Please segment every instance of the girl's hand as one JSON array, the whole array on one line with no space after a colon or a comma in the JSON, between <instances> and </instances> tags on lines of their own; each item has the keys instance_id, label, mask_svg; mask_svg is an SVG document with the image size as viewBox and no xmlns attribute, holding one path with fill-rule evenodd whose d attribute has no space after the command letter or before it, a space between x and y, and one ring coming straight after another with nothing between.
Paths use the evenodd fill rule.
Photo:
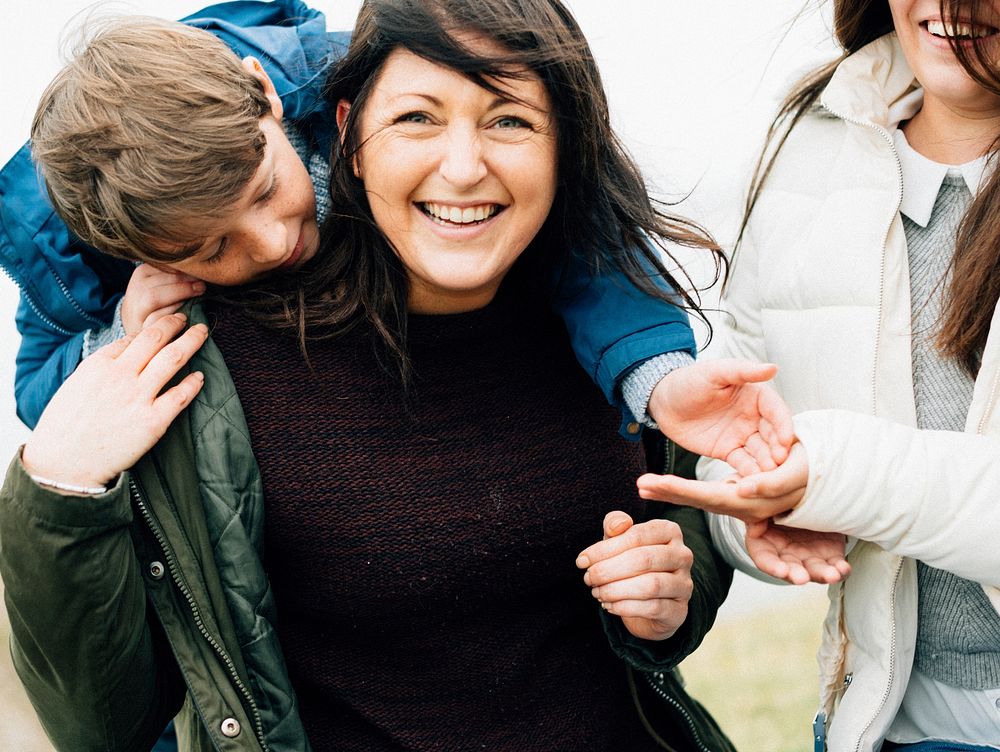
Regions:
<instances>
[{"instance_id":1,"label":"girl's hand","mask_svg":"<svg viewBox=\"0 0 1000 752\"><path fill-rule=\"evenodd\" d=\"M63 483L92 487L107 484L133 465L161 438L174 418L190 403L203 385L203 375L197 372L189 374L179 383L163 392L165 386L207 339L207 328L200 324L190 328L178 337L186 321L184 314L170 314L159 319L134 337L126 337L99 350L81 363L48 404L23 451L22 462L29 473Z\"/></svg>"},{"instance_id":2,"label":"girl's hand","mask_svg":"<svg viewBox=\"0 0 1000 752\"><path fill-rule=\"evenodd\" d=\"M673 635L686 619L693 586L691 575L693 554L684 544L680 526L670 521L657 519L635 525L629 515L619 510L607 514L604 520L604 540L585 549L576 560L577 567L586 570L584 581L605 610L622 618L625 627L636 637L651 640L663 640Z\"/></svg>"},{"instance_id":3,"label":"girl's hand","mask_svg":"<svg viewBox=\"0 0 1000 752\"><path fill-rule=\"evenodd\" d=\"M758 473L742 478L732 477L724 481L702 481L686 479L671 475L643 474L637 481L640 497L699 508L709 512L737 517L748 523L760 522L793 509L803 498L808 480L808 464L805 448L796 441L785 463L772 470Z\"/></svg>"},{"instance_id":4,"label":"girl's hand","mask_svg":"<svg viewBox=\"0 0 1000 752\"><path fill-rule=\"evenodd\" d=\"M746 535L746 546L748 554L758 569L771 576L798 585L810 582L829 584L840 582L850 574L851 568L845 557L846 537L838 533L825 533L776 525L772 519L748 525Z\"/></svg>"},{"instance_id":5,"label":"girl's hand","mask_svg":"<svg viewBox=\"0 0 1000 752\"><path fill-rule=\"evenodd\" d=\"M698 454L726 461L742 476L772 469L784 462L794 441L791 411L770 385L761 383L773 377L778 367L739 359L701 361L672 371L660 380L650 396L648 411L663 433L683 447Z\"/></svg>"},{"instance_id":6,"label":"girl's hand","mask_svg":"<svg viewBox=\"0 0 1000 752\"><path fill-rule=\"evenodd\" d=\"M186 300L201 294L205 291L205 283L186 274L159 269L148 264L140 264L132 274L121 304L121 319L126 334L133 336L159 319L177 311Z\"/></svg>"}]
</instances>

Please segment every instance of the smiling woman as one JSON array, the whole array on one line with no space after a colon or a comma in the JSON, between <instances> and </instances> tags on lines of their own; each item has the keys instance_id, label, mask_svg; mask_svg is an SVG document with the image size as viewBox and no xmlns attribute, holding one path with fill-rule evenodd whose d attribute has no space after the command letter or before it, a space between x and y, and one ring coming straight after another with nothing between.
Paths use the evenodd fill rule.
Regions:
<instances>
[{"instance_id":1,"label":"smiling woman","mask_svg":"<svg viewBox=\"0 0 1000 752\"><path fill-rule=\"evenodd\" d=\"M402 48L390 53L359 123L361 147L355 159L355 174L362 179L370 197L372 215L405 266L409 283L409 310L419 313L455 313L483 307L494 297L504 277L541 228L548 215L556 192L557 168L556 139L548 94L540 79L528 70L514 71L512 77L492 81L500 96L458 72L439 66ZM344 129L351 104L343 99L338 107L338 124ZM489 40L470 38L467 42L473 50L489 47Z\"/></svg>"}]
</instances>

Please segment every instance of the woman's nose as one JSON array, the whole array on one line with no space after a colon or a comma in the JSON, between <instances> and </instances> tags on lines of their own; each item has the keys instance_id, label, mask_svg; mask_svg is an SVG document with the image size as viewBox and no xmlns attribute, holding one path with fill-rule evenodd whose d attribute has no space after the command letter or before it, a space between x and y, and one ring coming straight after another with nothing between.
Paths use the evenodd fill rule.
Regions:
<instances>
[{"instance_id":1,"label":"woman's nose","mask_svg":"<svg viewBox=\"0 0 1000 752\"><path fill-rule=\"evenodd\" d=\"M458 188L467 188L477 185L488 173L483 153L482 144L477 128L469 127L456 128L450 131L444 143L444 151L439 169L442 175L449 183Z\"/></svg>"}]
</instances>

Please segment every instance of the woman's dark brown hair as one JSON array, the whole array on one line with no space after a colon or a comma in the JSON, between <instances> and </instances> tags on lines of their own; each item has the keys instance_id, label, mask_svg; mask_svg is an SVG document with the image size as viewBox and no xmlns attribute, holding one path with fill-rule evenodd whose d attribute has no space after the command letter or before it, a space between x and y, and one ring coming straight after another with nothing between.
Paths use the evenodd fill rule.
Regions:
<instances>
[{"instance_id":1,"label":"woman's dark brown hair","mask_svg":"<svg viewBox=\"0 0 1000 752\"><path fill-rule=\"evenodd\" d=\"M973 376L977 373L995 307L1000 299L1000 172L992 171L966 212L958 230L949 283L936 342L941 354L957 359ZM834 0L834 35L844 51L839 58L806 76L784 100L767 134L766 145L757 163L739 234L740 240L773 164L793 127L817 101L841 62L867 44L894 30L888 0ZM960 46L954 38L950 38L952 49L970 76L986 89L1000 96L1000 73L982 45ZM941 15L945 18L971 14L971 18L983 18L981 11L990 5L987 0L941 0ZM1000 139L991 145L990 152L995 150Z\"/></svg>"},{"instance_id":2,"label":"woman's dark brown hair","mask_svg":"<svg viewBox=\"0 0 1000 752\"><path fill-rule=\"evenodd\" d=\"M272 316L271 323L281 326L300 320L308 337L316 331L339 334L365 321L372 327L383 364L407 383L406 312L408 286L404 269L392 247L374 223L363 183L353 174L352 161L362 148L358 123L386 59L393 50L401 47L437 64L459 71L477 84L501 96L509 96L497 86L528 71L542 80L550 99L558 149L558 185L553 207L540 232L515 267L549 295L555 279L573 254L595 275L619 269L643 292L681 304L700 315L697 302L666 268L660 256L671 243L709 250L715 258L717 274L724 270L724 256L704 231L688 221L663 213L649 198L643 178L611 128L606 97L596 64L577 22L559 0L366 0L360 11L349 50L332 72L324 95L331 113L341 99L353 104L331 159L330 191L334 210L324 227L321 251L296 282L299 288L293 300L288 287L283 295L287 317ZM492 57L470 49L460 41L469 34L497 42L503 52Z\"/></svg>"}]
</instances>

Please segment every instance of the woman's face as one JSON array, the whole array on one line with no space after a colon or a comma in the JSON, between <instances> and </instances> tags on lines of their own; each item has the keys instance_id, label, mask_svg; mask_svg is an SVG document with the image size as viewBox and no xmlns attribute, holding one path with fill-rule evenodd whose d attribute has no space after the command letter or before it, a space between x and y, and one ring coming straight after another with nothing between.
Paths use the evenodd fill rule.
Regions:
<instances>
[{"instance_id":1,"label":"woman's face","mask_svg":"<svg viewBox=\"0 0 1000 752\"><path fill-rule=\"evenodd\" d=\"M420 313L451 313L480 309L492 300L503 278L545 222L556 192L557 148L548 95L541 81L533 75L496 82L506 95L500 98L458 73L400 48L389 54L359 122L362 147L355 162L355 172L363 181L375 221L395 248L409 275L409 310ZM338 109L338 122L342 124L349 106L343 101ZM473 39L474 44L493 52L486 43Z\"/></svg>"},{"instance_id":2,"label":"woman's face","mask_svg":"<svg viewBox=\"0 0 1000 752\"><path fill-rule=\"evenodd\" d=\"M894 25L906 58L917 79L925 90L925 99L934 98L955 111L970 114L980 113L994 115L1000 108L1000 99L982 87L969 76L956 57L945 34L948 26L960 45L971 46L974 39L982 46L990 60L1000 61L1000 0L989 0L978 4L976 18L972 17L972 3L964 4L956 19L942 18L939 0L889 0Z\"/></svg>"}]
</instances>

